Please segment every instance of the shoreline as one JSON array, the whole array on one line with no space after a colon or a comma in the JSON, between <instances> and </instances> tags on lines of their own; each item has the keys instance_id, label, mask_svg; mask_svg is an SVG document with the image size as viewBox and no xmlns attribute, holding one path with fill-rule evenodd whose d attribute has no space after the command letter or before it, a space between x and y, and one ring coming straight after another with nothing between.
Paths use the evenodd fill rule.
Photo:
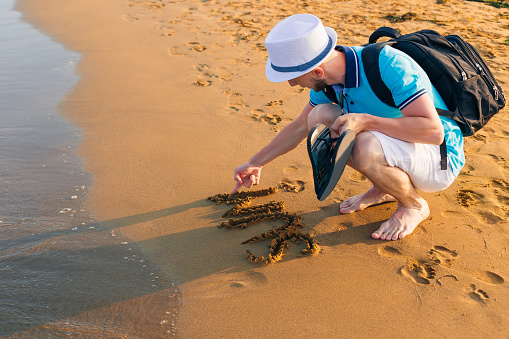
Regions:
<instances>
[{"instance_id":1,"label":"shoreline","mask_svg":"<svg viewBox=\"0 0 509 339\"><path fill-rule=\"evenodd\" d=\"M245 230L217 229L226 207L209 202L205 198L232 189L231 172L299 114L308 95L285 84L271 84L264 79L265 57L262 40L270 28L283 17L303 10L315 14L345 37L345 44L362 44L377 26L391 25L405 32L426 28L459 33L480 49L503 87L507 89L509 71L505 54L509 11L469 1L448 1L442 5L432 1L412 1L404 12L395 1L364 3L358 0L342 2L341 10L329 3L303 4L274 4L261 0L257 2L190 1L184 2L78 0L74 2L19 0L18 5L26 19L70 49L83 55L77 69L81 79L61 104L66 116L85 133L79 152L95 179L86 204L98 222L113 224L115 231L137 243L149 259L179 285L183 297L176 328L181 337L298 336L399 336L403 337L456 336L501 336L509 330L508 293L509 269L507 261L509 178L505 159L509 159L506 137L509 133L507 109L500 113L477 136L466 141L467 164L457 180L447 191L422 195L432 206L432 214L411 236L396 242L373 241L368 235L395 210L395 204L380 205L351 215L339 215L337 203L370 187L365 178L348 169L330 199L319 203L314 196L309 163L304 145L267 166L260 189L290 182L300 193L282 190L274 196L256 199L256 204L283 199L288 211L298 213L323 250L317 255L300 258L292 247L282 261L265 267L247 262L243 250L265 251L265 244L245 246L240 242L265 230L271 223L256 225ZM388 20L411 11L419 18L395 23ZM399 320L380 328L379 319L389 314ZM347 27L333 20L338 15L350 22ZM149 309L152 299L140 302Z\"/></svg>"},{"instance_id":2,"label":"shoreline","mask_svg":"<svg viewBox=\"0 0 509 339\"><path fill-rule=\"evenodd\" d=\"M23 19L13 0L2 3L0 14L2 21L1 45L3 53L0 64L4 82L0 89L2 104L2 137L0 183L2 195L0 226L2 232L0 258L2 273L0 277L0 337L57 337L75 335L104 336L121 335L129 322L129 317L140 303L137 297L148 293L166 296L174 287L163 279L160 271L151 264L134 244L128 244L125 237L114 233L106 224L94 223L83 205L92 179L82 166L82 159L75 154L81 138L81 131L60 113L59 105L70 88L78 82L74 66L79 57ZM160 302L151 295L152 301L143 316L136 314L136 322L147 322L147 316L152 316L160 310ZM164 299L164 312L171 312L172 301ZM100 312L102 307L107 308L106 317ZM121 318L124 323L120 328L117 324ZM121 305L127 299L129 307Z\"/></svg>"}]
</instances>

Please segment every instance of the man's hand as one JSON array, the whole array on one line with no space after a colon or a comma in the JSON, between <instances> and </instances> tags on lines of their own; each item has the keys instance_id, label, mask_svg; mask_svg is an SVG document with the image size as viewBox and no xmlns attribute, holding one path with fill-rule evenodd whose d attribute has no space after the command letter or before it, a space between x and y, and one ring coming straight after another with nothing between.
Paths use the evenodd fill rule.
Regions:
<instances>
[{"instance_id":1,"label":"man's hand","mask_svg":"<svg viewBox=\"0 0 509 339\"><path fill-rule=\"evenodd\" d=\"M250 188L254 185L258 185L260 178L262 166L253 166L249 163L245 163L235 169L234 174L234 180L238 182L235 187L231 193L230 196L235 193L243 186Z\"/></svg>"},{"instance_id":2,"label":"man's hand","mask_svg":"<svg viewBox=\"0 0 509 339\"><path fill-rule=\"evenodd\" d=\"M345 114L337 118L330 128L332 137L339 137L345 130L349 129L353 131L356 135L365 130L366 128L366 123L365 119L368 117L366 114L354 113L348 113L350 114Z\"/></svg>"}]
</instances>

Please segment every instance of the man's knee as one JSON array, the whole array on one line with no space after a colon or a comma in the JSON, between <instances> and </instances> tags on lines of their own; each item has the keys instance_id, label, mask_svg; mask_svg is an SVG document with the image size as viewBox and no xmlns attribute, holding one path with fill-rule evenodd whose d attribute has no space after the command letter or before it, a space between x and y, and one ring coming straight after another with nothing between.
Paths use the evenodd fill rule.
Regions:
<instances>
[{"instance_id":1,"label":"man's knee","mask_svg":"<svg viewBox=\"0 0 509 339\"><path fill-rule=\"evenodd\" d=\"M341 110L338 106L330 104L321 104L314 107L310 112L308 116L308 128L310 129L317 124L322 124L330 127L334 122L341 114Z\"/></svg>"},{"instance_id":2,"label":"man's knee","mask_svg":"<svg viewBox=\"0 0 509 339\"><path fill-rule=\"evenodd\" d=\"M349 165L361 173L366 174L371 170L376 170L376 166L387 166L387 164L380 141L371 132L360 132L357 136L350 160Z\"/></svg>"}]
</instances>

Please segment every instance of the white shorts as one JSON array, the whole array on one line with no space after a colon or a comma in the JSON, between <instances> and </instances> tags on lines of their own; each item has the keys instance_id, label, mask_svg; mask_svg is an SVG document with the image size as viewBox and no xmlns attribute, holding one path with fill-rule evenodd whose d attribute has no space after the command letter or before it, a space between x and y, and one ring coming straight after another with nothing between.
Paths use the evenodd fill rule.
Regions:
<instances>
[{"instance_id":1,"label":"white shorts","mask_svg":"<svg viewBox=\"0 0 509 339\"><path fill-rule=\"evenodd\" d=\"M456 178L448 164L447 170L441 170L440 161L441 161L440 146L428 144L411 143L400 140L375 131L370 132L377 137L381 144L387 163L392 167L397 167L407 173L415 188L424 192L436 192L447 188Z\"/></svg>"}]
</instances>

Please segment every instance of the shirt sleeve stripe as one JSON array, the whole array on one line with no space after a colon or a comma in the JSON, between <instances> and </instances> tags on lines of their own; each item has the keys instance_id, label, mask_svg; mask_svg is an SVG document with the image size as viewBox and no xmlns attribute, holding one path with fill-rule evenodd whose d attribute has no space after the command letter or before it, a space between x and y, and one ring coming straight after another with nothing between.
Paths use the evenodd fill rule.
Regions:
<instances>
[{"instance_id":1,"label":"shirt sleeve stripe","mask_svg":"<svg viewBox=\"0 0 509 339\"><path fill-rule=\"evenodd\" d=\"M416 99L422 95L426 93L426 91L425 89L421 89L421 90L417 92L408 98L399 105L398 108L401 110Z\"/></svg>"},{"instance_id":2,"label":"shirt sleeve stripe","mask_svg":"<svg viewBox=\"0 0 509 339\"><path fill-rule=\"evenodd\" d=\"M314 102L310 101L309 100L309 104L313 107L317 106L316 105Z\"/></svg>"}]
</instances>

